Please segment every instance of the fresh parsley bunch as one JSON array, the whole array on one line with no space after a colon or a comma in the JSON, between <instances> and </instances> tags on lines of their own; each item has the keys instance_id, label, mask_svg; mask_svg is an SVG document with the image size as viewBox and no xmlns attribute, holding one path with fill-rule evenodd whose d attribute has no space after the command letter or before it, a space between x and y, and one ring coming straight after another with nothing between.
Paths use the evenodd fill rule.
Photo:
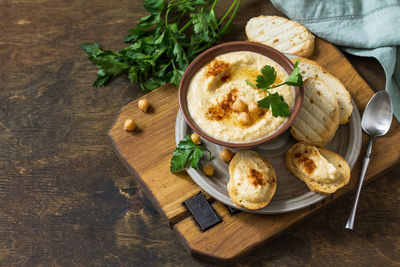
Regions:
<instances>
[{"instance_id":1,"label":"fresh parsley bunch","mask_svg":"<svg viewBox=\"0 0 400 267\"><path fill-rule=\"evenodd\" d=\"M213 159L212 158L211 153L208 149L203 146L194 144L189 134L184 139L180 141L176 149L173 153L170 166L170 170L173 174L181 171L185 169L187 162L189 162L192 168L198 169L198 163L206 150L209 154L209 160Z\"/></svg>"},{"instance_id":2,"label":"fresh parsley bunch","mask_svg":"<svg viewBox=\"0 0 400 267\"><path fill-rule=\"evenodd\" d=\"M277 72L272 66L266 65L261 69L261 75L258 75L256 79L256 85L246 80L246 83L253 87L264 90L269 94L264 98L258 102L258 106L269 109L271 108L272 113L275 117L279 116L286 117L290 116L290 112L288 104L284 102L284 98L277 92L271 93L267 90L274 88L284 85L284 84L292 86L302 86L303 81L298 67L299 61L298 59L295 64L292 72L286 81L280 84L273 86L271 85L275 83Z\"/></svg>"},{"instance_id":3,"label":"fresh parsley bunch","mask_svg":"<svg viewBox=\"0 0 400 267\"><path fill-rule=\"evenodd\" d=\"M131 82L139 83L142 89L146 91L153 90L168 82L178 86L184 71L192 60L200 53L213 45L227 33L237 12L241 0L234 0L223 17L218 19L215 13L215 6L218 0L174 0L170 1L160 0L143 0L145 9L149 12L148 16L141 18L139 22L134 28L129 30L125 42L131 44L118 52L100 49L98 43L84 43L80 46L89 54L89 59L99 67L98 76L93 86L102 86L112 78L126 72Z\"/></svg>"}]
</instances>

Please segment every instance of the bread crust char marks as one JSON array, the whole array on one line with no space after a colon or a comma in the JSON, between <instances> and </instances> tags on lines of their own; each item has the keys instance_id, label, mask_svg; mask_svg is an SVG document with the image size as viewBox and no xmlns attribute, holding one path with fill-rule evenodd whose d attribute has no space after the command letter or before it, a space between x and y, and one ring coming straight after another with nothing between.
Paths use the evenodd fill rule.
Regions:
<instances>
[{"instance_id":1,"label":"bread crust char marks","mask_svg":"<svg viewBox=\"0 0 400 267\"><path fill-rule=\"evenodd\" d=\"M260 17L251 18L246 25L245 29L248 40L270 46L282 52L299 56L308 57L313 55L315 38L304 26L298 23L279 16L258 16Z\"/></svg>"},{"instance_id":2,"label":"bread crust char marks","mask_svg":"<svg viewBox=\"0 0 400 267\"><path fill-rule=\"evenodd\" d=\"M312 77L305 80L303 84L304 96L304 100L300 110L289 131L296 140L310 143L318 146L322 146L328 143L333 137L339 125L339 110L337 101L333 94L329 90L326 84L322 80Z\"/></svg>"},{"instance_id":3,"label":"bread crust char marks","mask_svg":"<svg viewBox=\"0 0 400 267\"><path fill-rule=\"evenodd\" d=\"M311 77L317 78L323 80L328 87L330 91L335 97L337 100L339 108L339 123L344 124L348 122L353 110L353 107L350 94L346 88L341 81L329 73L321 66L316 62L312 60L304 58L298 57L300 58L291 58L291 60L294 64L298 59L300 61L299 65L300 71L303 77L303 81Z\"/></svg>"}]
</instances>

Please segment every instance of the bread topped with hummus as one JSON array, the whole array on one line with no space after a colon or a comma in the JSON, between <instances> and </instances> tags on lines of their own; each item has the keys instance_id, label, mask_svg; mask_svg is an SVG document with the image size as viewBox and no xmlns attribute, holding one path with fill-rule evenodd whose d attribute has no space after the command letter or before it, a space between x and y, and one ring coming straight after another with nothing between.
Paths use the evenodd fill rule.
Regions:
<instances>
[{"instance_id":1,"label":"bread topped with hummus","mask_svg":"<svg viewBox=\"0 0 400 267\"><path fill-rule=\"evenodd\" d=\"M323 148L318 148L312 145L303 142L299 142L289 149L286 154L285 161L287 168L297 177L306 183L310 190L316 192L316 193L329 194L334 192L348 183L350 178L351 170L347 162L339 155L333 152Z\"/></svg>"},{"instance_id":2,"label":"bread topped with hummus","mask_svg":"<svg viewBox=\"0 0 400 267\"><path fill-rule=\"evenodd\" d=\"M238 51L224 54L217 56L196 72L190 81L187 92L187 104L189 113L196 125L213 138L229 142L247 142L256 140L274 133L280 126L286 122L288 118L279 116L274 117L271 110L258 107L257 102L266 97L268 93L261 89L255 88L246 83L246 79L250 82L255 83L261 69L266 65L272 66L277 72L275 84L285 81L289 76L282 66L275 61L263 55L248 51ZM285 85L269 90L270 93L278 92L284 99L288 105L290 110L293 108L295 92L293 86Z\"/></svg>"},{"instance_id":3,"label":"bread topped with hummus","mask_svg":"<svg viewBox=\"0 0 400 267\"><path fill-rule=\"evenodd\" d=\"M278 16L258 16L260 17L251 18L246 25L245 29L248 40L260 43L275 48L281 52L304 57L308 57L311 56L314 50L314 36L302 25L294 21Z\"/></svg>"},{"instance_id":4,"label":"bread topped with hummus","mask_svg":"<svg viewBox=\"0 0 400 267\"><path fill-rule=\"evenodd\" d=\"M230 179L227 186L229 194L232 200L237 205L249 209L259 209L265 207L271 200L276 191L277 183L276 174L271 164L264 158L254 151L248 150L244 150L235 154L235 155L229 165L229 169Z\"/></svg>"}]
</instances>

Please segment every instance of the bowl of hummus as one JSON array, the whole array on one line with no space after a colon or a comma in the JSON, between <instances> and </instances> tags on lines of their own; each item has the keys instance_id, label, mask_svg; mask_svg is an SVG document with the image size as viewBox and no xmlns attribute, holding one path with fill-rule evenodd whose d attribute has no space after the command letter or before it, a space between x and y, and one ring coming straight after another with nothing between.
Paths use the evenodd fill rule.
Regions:
<instances>
[{"instance_id":1,"label":"bowl of hummus","mask_svg":"<svg viewBox=\"0 0 400 267\"><path fill-rule=\"evenodd\" d=\"M222 44L211 48L199 55L188 67L182 77L179 88L179 103L181 111L186 121L191 128L202 137L219 145L235 148L245 148L254 147L269 141L279 136L289 128L299 111L303 100L303 91L298 87L286 85L268 90L272 93L279 93L288 105L290 112L290 117L273 116L272 110L257 106L257 102L266 97L267 91L255 88L248 83L256 84L257 75L261 75L261 69L266 65L272 66L276 72L276 78L274 84L279 84L285 81L293 70L293 63L282 53L270 47L261 44L245 41L236 41Z\"/></svg>"}]
</instances>

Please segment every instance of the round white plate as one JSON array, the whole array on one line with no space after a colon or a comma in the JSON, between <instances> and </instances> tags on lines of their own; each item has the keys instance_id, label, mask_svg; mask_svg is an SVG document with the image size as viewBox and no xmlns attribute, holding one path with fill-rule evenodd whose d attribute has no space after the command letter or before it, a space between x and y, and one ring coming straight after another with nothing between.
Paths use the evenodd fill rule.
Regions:
<instances>
[{"instance_id":1,"label":"round white plate","mask_svg":"<svg viewBox=\"0 0 400 267\"><path fill-rule=\"evenodd\" d=\"M227 205L240 210L254 213L267 214L282 213L304 208L324 199L326 195L317 194L309 190L305 183L300 180L296 177L286 168L284 159L286 151L296 142L288 131L279 137L265 144L253 148L270 161L276 172L277 176L277 190L271 202L264 208L257 210L249 210L234 204L230 198L227 189L227 184L229 180L228 164L220 159L219 153L224 147L215 144L203 139L201 144L209 149L214 157L211 163L215 166L215 173L213 177L208 177L204 175L202 171L191 168L186 169L188 173L196 184L215 199ZM351 168L353 168L360 152L362 138L360 120L360 115L353 100L353 112L348 123L344 125L340 125L334 137L330 143L324 147L339 154L347 161ZM193 132L187 124L179 110L176 121L175 134L177 144L181 140L187 135ZM205 155L200 164L201 165L207 162ZM232 150L236 152L239 150Z\"/></svg>"}]
</instances>

